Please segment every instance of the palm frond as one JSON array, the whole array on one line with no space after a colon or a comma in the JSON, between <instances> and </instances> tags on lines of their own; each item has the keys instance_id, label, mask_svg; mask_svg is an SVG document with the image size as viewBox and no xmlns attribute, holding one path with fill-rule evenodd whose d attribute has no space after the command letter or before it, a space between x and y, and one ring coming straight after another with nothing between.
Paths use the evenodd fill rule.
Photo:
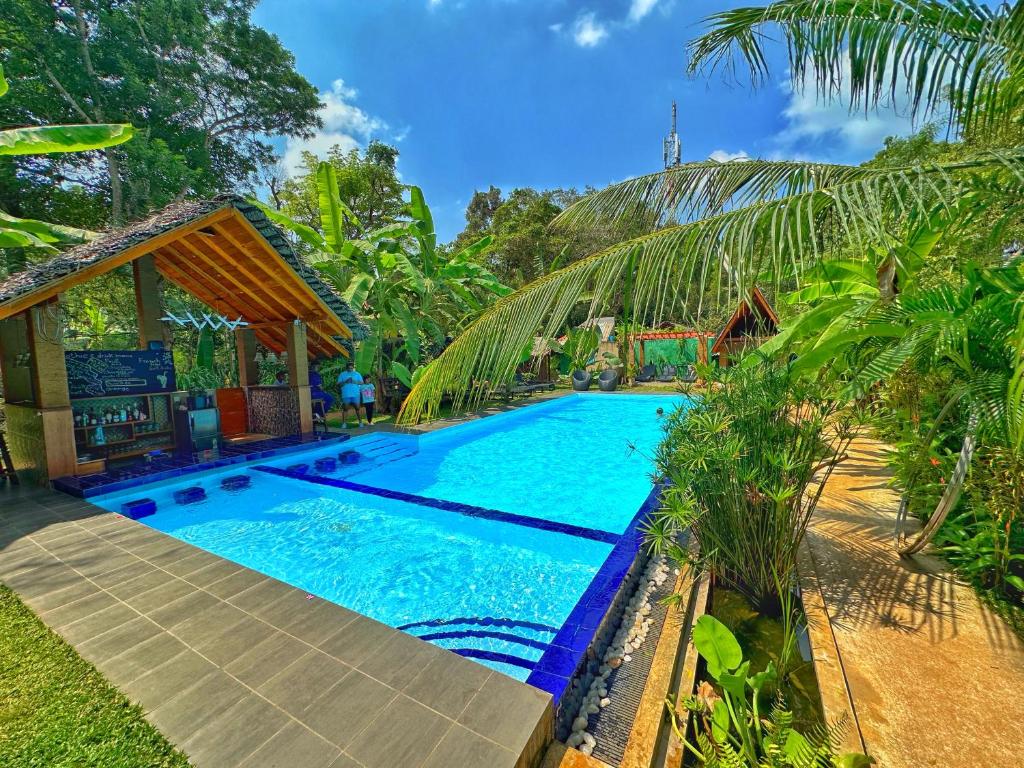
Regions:
<instances>
[{"instance_id":1,"label":"palm frond","mask_svg":"<svg viewBox=\"0 0 1024 768\"><path fill-rule=\"evenodd\" d=\"M570 311L588 291L592 293L591 316L595 315L623 282L629 268L635 288L632 299L634 316L659 320L721 278L723 261L728 260L727 280L740 292L748 291L757 275L774 274L777 288L784 274L800 275L806 267L826 257L821 241L823 222L828 221L832 237L854 244L887 242L887 223L912 207L929 209L938 204L953 209L970 184L970 173L1008 171L1007 195L1024 187L1024 149L1013 153L988 153L957 163L910 168L880 169L822 189L814 188L673 226L615 245L552 273L503 298L482 313L430 367L407 398L400 418L407 423L431 416L445 394L454 396L456 410L480 402L492 386L506 382L512 375L524 347L537 335L552 337L560 334Z\"/></svg>"},{"instance_id":2,"label":"palm frond","mask_svg":"<svg viewBox=\"0 0 1024 768\"><path fill-rule=\"evenodd\" d=\"M567 229L576 229L614 221L643 221L652 229L671 223L679 223L717 214L728 208L737 208L765 200L799 194L870 176L875 173L874 169L837 164L790 161L738 160L723 162L710 159L680 165L666 170L633 178L588 195L564 211L552 222L552 226Z\"/></svg>"},{"instance_id":3,"label":"palm frond","mask_svg":"<svg viewBox=\"0 0 1024 768\"><path fill-rule=\"evenodd\" d=\"M723 67L734 73L737 63L745 64L755 85L768 77L769 68L765 45L771 29L779 30L786 40L792 81L798 88L813 81L819 96L828 99L849 88L850 108L873 109L883 102L907 97L913 116L934 116L948 98L953 119L968 127L983 119L993 123L1007 118L1021 101L1022 33L1024 17L1020 4L1002 3L995 7L972 0L781 0L762 7L744 7L715 14L709 18L711 30L690 44L690 72L714 70Z\"/></svg>"}]
</instances>

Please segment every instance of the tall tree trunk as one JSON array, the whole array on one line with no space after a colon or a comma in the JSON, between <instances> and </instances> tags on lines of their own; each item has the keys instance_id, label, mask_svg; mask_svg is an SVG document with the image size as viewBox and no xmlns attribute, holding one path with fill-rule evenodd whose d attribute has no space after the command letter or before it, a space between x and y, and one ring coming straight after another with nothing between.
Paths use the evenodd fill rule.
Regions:
<instances>
[{"instance_id":1,"label":"tall tree trunk","mask_svg":"<svg viewBox=\"0 0 1024 768\"><path fill-rule=\"evenodd\" d=\"M124 212L123 189L122 181L120 177L120 161L113 148L105 148L104 153L107 165L111 194L111 222L112 226L118 227L123 225L125 216Z\"/></svg>"}]
</instances>

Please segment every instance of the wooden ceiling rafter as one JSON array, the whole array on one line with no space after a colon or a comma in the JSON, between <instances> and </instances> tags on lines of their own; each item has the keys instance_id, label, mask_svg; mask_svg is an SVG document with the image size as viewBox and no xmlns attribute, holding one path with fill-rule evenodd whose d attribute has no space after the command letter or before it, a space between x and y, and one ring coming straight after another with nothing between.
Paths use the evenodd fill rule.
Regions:
<instances>
[{"instance_id":1,"label":"wooden ceiling rafter","mask_svg":"<svg viewBox=\"0 0 1024 768\"><path fill-rule=\"evenodd\" d=\"M223 315L241 313L243 317L259 317L260 311L249 303L248 296L234 295L230 298L223 296L224 289L215 276L209 274L201 266L191 262L171 259L166 256L162 248L155 260L158 271L168 267L173 270L180 276L180 280L174 281L181 287Z\"/></svg>"},{"instance_id":2,"label":"wooden ceiling rafter","mask_svg":"<svg viewBox=\"0 0 1024 768\"><path fill-rule=\"evenodd\" d=\"M281 266L290 279L283 282L287 290L295 295L304 296L307 301L311 300L318 311L312 314L312 317L320 317L332 324L337 335L347 338L352 338L352 332L333 312L324 301L288 263L281 260L277 253L250 221L240 214L232 217L232 221L239 223L243 230L258 248L275 257L273 262ZM238 239L230 234L220 221L210 228L224 235L225 239L241 251L246 250L239 243ZM263 270L267 271L267 264L258 259L254 262Z\"/></svg>"},{"instance_id":3,"label":"wooden ceiling rafter","mask_svg":"<svg viewBox=\"0 0 1024 768\"><path fill-rule=\"evenodd\" d=\"M223 298L219 297L207 283L202 281L193 274L189 274L174 262L157 259L157 269L170 281L192 294L222 314L233 314L239 312L238 306L223 304L219 308L216 302L224 302ZM292 320L281 320L255 329L257 338L263 346L278 354L287 348L287 337L285 326ZM203 296L197 295L196 286L201 285L204 292L211 292ZM315 344L318 350L323 352L323 345ZM257 312L249 316L259 316ZM189 265L193 270L195 265ZM243 316L248 313L243 311Z\"/></svg>"},{"instance_id":4,"label":"wooden ceiling rafter","mask_svg":"<svg viewBox=\"0 0 1024 768\"><path fill-rule=\"evenodd\" d=\"M287 308L275 307L256 293L251 287L246 285L210 258L200 249L192 245L187 238L177 241L208 267L220 274L210 275L216 280L222 280L232 283L248 299L262 306L265 311L272 313L273 319L284 319L288 317ZM162 249L172 254L183 263L194 263L172 245L169 244ZM252 319L263 316L264 312L255 312L245 319Z\"/></svg>"}]
</instances>

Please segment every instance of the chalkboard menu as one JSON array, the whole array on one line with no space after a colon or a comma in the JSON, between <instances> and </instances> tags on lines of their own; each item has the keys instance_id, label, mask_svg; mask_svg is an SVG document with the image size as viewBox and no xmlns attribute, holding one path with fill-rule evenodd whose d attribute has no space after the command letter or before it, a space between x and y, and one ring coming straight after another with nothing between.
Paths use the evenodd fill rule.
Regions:
<instances>
[{"instance_id":1,"label":"chalkboard menu","mask_svg":"<svg viewBox=\"0 0 1024 768\"><path fill-rule=\"evenodd\" d=\"M65 351L70 398L75 399L125 394L130 395L171 392L176 390L176 385L172 353L167 350L126 350L122 351Z\"/></svg>"}]
</instances>

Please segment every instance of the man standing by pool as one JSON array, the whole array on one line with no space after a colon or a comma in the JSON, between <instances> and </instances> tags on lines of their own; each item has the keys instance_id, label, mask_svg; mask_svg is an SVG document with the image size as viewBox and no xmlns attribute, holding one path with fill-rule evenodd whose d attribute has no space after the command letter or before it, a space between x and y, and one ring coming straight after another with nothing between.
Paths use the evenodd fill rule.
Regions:
<instances>
[{"instance_id":1,"label":"man standing by pool","mask_svg":"<svg viewBox=\"0 0 1024 768\"><path fill-rule=\"evenodd\" d=\"M360 411L360 388L363 382L363 378L359 372L355 371L354 364L350 361L343 372L338 376L338 382L341 387L342 415L344 427L348 427L348 410L351 406L357 418L357 427L362 426L362 419Z\"/></svg>"}]
</instances>

